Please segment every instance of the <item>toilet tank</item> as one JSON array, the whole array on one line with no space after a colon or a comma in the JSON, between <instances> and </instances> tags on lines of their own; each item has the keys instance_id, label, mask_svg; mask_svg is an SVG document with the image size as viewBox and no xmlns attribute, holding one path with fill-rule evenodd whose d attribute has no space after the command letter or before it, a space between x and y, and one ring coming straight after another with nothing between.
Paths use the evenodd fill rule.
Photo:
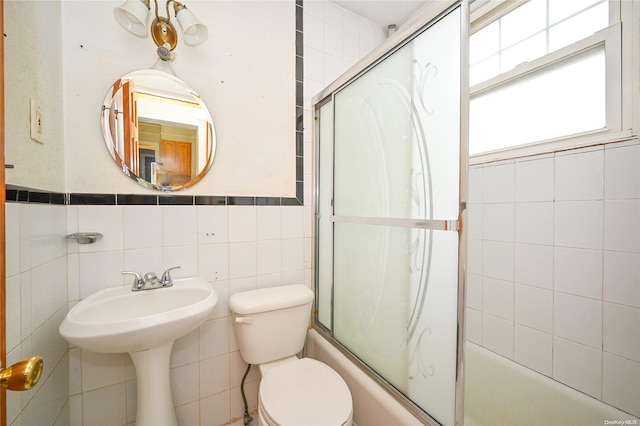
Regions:
<instances>
[{"instance_id":1,"label":"toilet tank","mask_svg":"<svg viewBox=\"0 0 640 426\"><path fill-rule=\"evenodd\" d=\"M236 338L242 357L249 364L263 364L295 355L303 349L309 322L314 293L304 285L296 284L261 289L235 293L229 299L229 307L232 313Z\"/></svg>"}]
</instances>

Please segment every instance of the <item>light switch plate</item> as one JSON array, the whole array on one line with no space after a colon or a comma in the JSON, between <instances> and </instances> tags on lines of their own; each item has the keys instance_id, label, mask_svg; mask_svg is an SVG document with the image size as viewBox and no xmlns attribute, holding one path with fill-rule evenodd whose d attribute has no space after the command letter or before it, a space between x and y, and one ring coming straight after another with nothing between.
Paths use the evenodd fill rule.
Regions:
<instances>
[{"instance_id":1,"label":"light switch plate","mask_svg":"<svg viewBox=\"0 0 640 426\"><path fill-rule=\"evenodd\" d=\"M30 135L31 139L39 143L44 144L44 127L43 116L42 111L39 105L35 99L30 99Z\"/></svg>"}]
</instances>

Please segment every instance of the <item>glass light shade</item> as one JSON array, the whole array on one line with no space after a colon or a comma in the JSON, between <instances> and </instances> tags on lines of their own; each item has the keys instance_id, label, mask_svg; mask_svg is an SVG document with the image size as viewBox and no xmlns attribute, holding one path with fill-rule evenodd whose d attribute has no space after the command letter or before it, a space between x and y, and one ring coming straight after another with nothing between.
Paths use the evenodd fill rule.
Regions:
<instances>
[{"instance_id":1,"label":"glass light shade","mask_svg":"<svg viewBox=\"0 0 640 426\"><path fill-rule=\"evenodd\" d=\"M198 20L190 10L185 7L178 11L176 17L182 29L185 43L192 46L198 45L207 40L208 34L208 28Z\"/></svg>"},{"instance_id":2,"label":"glass light shade","mask_svg":"<svg viewBox=\"0 0 640 426\"><path fill-rule=\"evenodd\" d=\"M147 37L147 25L149 13L149 7L141 0L126 0L121 6L114 8L114 15L117 22L125 29L136 36L143 37Z\"/></svg>"}]
</instances>

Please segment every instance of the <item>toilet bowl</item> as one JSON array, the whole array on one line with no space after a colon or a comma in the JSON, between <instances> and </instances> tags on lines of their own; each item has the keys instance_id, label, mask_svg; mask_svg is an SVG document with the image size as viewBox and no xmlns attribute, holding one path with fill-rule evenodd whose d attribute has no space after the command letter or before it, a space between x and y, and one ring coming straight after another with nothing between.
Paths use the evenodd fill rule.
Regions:
<instances>
[{"instance_id":1,"label":"toilet bowl","mask_svg":"<svg viewBox=\"0 0 640 426\"><path fill-rule=\"evenodd\" d=\"M270 370L262 378L259 390L259 403L258 410L259 424L266 426L296 425L305 426L350 426L352 422L352 398L348 387L344 381L335 371L325 364L316 360L308 358L302 358L278 366Z\"/></svg>"},{"instance_id":2,"label":"toilet bowl","mask_svg":"<svg viewBox=\"0 0 640 426\"><path fill-rule=\"evenodd\" d=\"M288 285L236 293L229 298L229 307L232 313L236 337L242 358L249 364L257 365L262 377L258 392L258 425L263 426L352 426L352 399L348 386L339 374L327 365L314 359L296 357L304 347L314 293L304 285Z\"/></svg>"}]
</instances>

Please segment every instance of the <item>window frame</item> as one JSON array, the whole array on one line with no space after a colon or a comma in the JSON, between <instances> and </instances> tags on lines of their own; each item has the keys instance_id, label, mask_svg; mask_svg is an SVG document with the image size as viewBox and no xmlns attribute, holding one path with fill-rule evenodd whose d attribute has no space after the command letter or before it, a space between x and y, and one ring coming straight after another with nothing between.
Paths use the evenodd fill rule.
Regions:
<instances>
[{"instance_id":1,"label":"window frame","mask_svg":"<svg viewBox=\"0 0 640 426\"><path fill-rule=\"evenodd\" d=\"M640 45L640 31L639 27L640 6L634 1L609 0L609 26L583 39L531 61L521 64L510 70L470 87L470 100L474 96L502 86L527 75L544 69L600 45L605 47L606 86L605 124L604 128L488 151L470 155L470 165L477 164L599 144L632 139L638 135L638 126L640 119L637 114L640 94L640 62L638 52ZM526 0L487 0L482 2L477 0L471 6L471 34L487 26L526 2Z\"/></svg>"}]
</instances>

